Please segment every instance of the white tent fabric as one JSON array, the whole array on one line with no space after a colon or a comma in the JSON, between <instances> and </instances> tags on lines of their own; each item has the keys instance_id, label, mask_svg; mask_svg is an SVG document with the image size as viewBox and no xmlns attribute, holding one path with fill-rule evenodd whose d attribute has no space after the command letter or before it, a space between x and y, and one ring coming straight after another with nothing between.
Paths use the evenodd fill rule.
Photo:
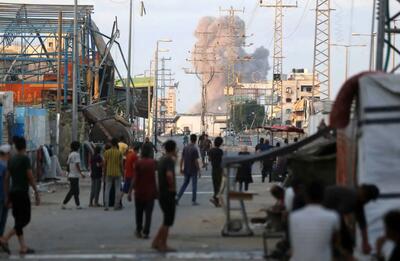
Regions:
<instances>
[{"instance_id":1,"label":"white tent fabric","mask_svg":"<svg viewBox=\"0 0 400 261\"><path fill-rule=\"evenodd\" d=\"M358 151L358 167L357 171L359 184L368 183L377 185L382 195L395 194L400 195L400 75L388 74L376 74L360 78L358 113L358 118L360 126L359 130ZM365 209L367 218L370 244L374 247L376 238L384 233L382 218L389 210L396 209L400 209L400 197L387 197L368 204Z\"/></svg>"}]
</instances>

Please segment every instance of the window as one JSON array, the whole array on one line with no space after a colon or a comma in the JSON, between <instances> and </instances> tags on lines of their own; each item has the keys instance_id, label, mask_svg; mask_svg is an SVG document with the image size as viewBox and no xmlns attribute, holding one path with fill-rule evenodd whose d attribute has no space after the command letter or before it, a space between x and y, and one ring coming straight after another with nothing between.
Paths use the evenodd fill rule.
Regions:
<instances>
[{"instance_id":1,"label":"window","mask_svg":"<svg viewBox=\"0 0 400 261\"><path fill-rule=\"evenodd\" d=\"M286 98L286 102L289 103L293 102L292 101L292 99L290 98Z\"/></svg>"},{"instance_id":2,"label":"window","mask_svg":"<svg viewBox=\"0 0 400 261\"><path fill-rule=\"evenodd\" d=\"M52 48L53 46L53 42L49 42L48 46L50 47L48 48Z\"/></svg>"},{"instance_id":3,"label":"window","mask_svg":"<svg viewBox=\"0 0 400 261\"><path fill-rule=\"evenodd\" d=\"M292 112L291 109L286 109L286 114L290 114Z\"/></svg>"},{"instance_id":4,"label":"window","mask_svg":"<svg viewBox=\"0 0 400 261\"><path fill-rule=\"evenodd\" d=\"M291 94L292 94L292 88L290 87L286 87L286 93Z\"/></svg>"},{"instance_id":5,"label":"window","mask_svg":"<svg viewBox=\"0 0 400 261\"><path fill-rule=\"evenodd\" d=\"M292 121L291 123L291 120L286 120L285 124L287 125L291 125Z\"/></svg>"},{"instance_id":6,"label":"window","mask_svg":"<svg viewBox=\"0 0 400 261\"><path fill-rule=\"evenodd\" d=\"M302 85L301 87L301 91L304 92L312 92L312 86L310 85Z\"/></svg>"},{"instance_id":7,"label":"window","mask_svg":"<svg viewBox=\"0 0 400 261\"><path fill-rule=\"evenodd\" d=\"M302 121L296 121L296 127L298 128L302 128Z\"/></svg>"}]
</instances>

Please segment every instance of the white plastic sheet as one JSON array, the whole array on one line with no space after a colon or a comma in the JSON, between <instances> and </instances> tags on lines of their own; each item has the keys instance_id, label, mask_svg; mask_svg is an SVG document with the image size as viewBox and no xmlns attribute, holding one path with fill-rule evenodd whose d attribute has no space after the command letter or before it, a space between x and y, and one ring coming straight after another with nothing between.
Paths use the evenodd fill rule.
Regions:
<instances>
[{"instance_id":1,"label":"white plastic sheet","mask_svg":"<svg viewBox=\"0 0 400 261\"><path fill-rule=\"evenodd\" d=\"M400 76L392 74L382 74L376 75L366 76L360 79L359 112L360 134L358 142L358 167L357 171L359 184L368 183L377 185L383 194L392 193L396 193L400 194L400 88ZM382 217L390 210L395 209L400 209L400 198L391 198L389 199L378 199L377 201L369 203L366 207L366 213L368 225L369 239L372 246L375 245L376 238L384 233Z\"/></svg>"}]
</instances>

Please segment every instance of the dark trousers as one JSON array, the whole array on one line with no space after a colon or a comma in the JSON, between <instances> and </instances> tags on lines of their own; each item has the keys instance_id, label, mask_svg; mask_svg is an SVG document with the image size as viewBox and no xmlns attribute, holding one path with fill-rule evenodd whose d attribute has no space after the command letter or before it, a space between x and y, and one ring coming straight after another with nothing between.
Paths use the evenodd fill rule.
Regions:
<instances>
[{"instance_id":1,"label":"dark trousers","mask_svg":"<svg viewBox=\"0 0 400 261\"><path fill-rule=\"evenodd\" d=\"M8 208L6 207L6 203L3 198L3 200L0 200L0 236L3 236L7 220L8 214Z\"/></svg>"},{"instance_id":2,"label":"dark trousers","mask_svg":"<svg viewBox=\"0 0 400 261\"><path fill-rule=\"evenodd\" d=\"M146 201L135 199L135 203L136 221L136 229L138 233L142 233L145 235L149 235L150 231L151 222L153 209L154 207L154 200ZM144 229L143 227L143 215L145 215L145 220Z\"/></svg>"},{"instance_id":3,"label":"dark trousers","mask_svg":"<svg viewBox=\"0 0 400 261\"><path fill-rule=\"evenodd\" d=\"M272 180L272 174L273 162L268 160L267 160L263 162L262 173L262 181L263 183L265 179L268 175L269 177L269 182L273 181Z\"/></svg>"},{"instance_id":4,"label":"dark trousers","mask_svg":"<svg viewBox=\"0 0 400 261\"><path fill-rule=\"evenodd\" d=\"M248 191L249 185L249 184L250 183L241 181L237 183L239 183L239 191L243 191L244 188L244 191Z\"/></svg>"},{"instance_id":5,"label":"dark trousers","mask_svg":"<svg viewBox=\"0 0 400 261\"><path fill-rule=\"evenodd\" d=\"M10 198L12 205L12 214L14 218L15 222L14 228L16 232L17 236L19 236L23 235L23 228L27 225L29 224L31 217L31 204L29 196L30 195L26 192L11 192L10 194Z\"/></svg>"},{"instance_id":6,"label":"dark trousers","mask_svg":"<svg viewBox=\"0 0 400 261\"><path fill-rule=\"evenodd\" d=\"M64 205L67 204L72 197L73 195L75 200L76 206L80 206L79 195L79 178L69 178L70 184L70 189L65 198L63 202Z\"/></svg>"},{"instance_id":7,"label":"dark trousers","mask_svg":"<svg viewBox=\"0 0 400 261\"><path fill-rule=\"evenodd\" d=\"M216 199L218 196L220 190L222 178L222 172L223 170L219 168L213 168L212 171L212 178L213 186L214 196L212 196Z\"/></svg>"},{"instance_id":8,"label":"dark trousers","mask_svg":"<svg viewBox=\"0 0 400 261\"><path fill-rule=\"evenodd\" d=\"M95 204L98 204L99 202L99 197L101 188L101 184L102 180L101 178L92 178L91 181L91 185L90 200L90 204L94 203L93 202L93 200Z\"/></svg>"},{"instance_id":9,"label":"dark trousers","mask_svg":"<svg viewBox=\"0 0 400 261\"><path fill-rule=\"evenodd\" d=\"M197 196L197 181L198 177L197 174L187 174L185 173L184 177L184 181L182 185L178 194L177 198L178 202L179 200L182 196L190 182L192 179L192 202L196 202Z\"/></svg>"}]
</instances>

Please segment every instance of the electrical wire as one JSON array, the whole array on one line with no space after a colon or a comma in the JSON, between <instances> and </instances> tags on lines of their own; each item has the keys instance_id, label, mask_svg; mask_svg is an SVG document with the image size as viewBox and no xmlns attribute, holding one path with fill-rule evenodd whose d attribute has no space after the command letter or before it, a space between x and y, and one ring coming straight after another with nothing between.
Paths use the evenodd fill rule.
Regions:
<instances>
[{"instance_id":1,"label":"electrical wire","mask_svg":"<svg viewBox=\"0 0 400 261\"><path fill-rule=\"evenodd\" d=\"M343 7L336 2L338 1L333 1L334 8L335 12L332 12L334 19L332 19L333 23L334 23L333 27L334 35L336 39L336 42L344 42L343 32L342 31L344 18L343 20Z\"/></svg>"},{"instance_id":2,"label":"electrical wire","mask_svg":"<svg viewBox=\"0 0 400 261\"><path fill-rule=\"evenodd\" d=\"M130 0L108 0L108 1L118 4L124 4L128 2Z\"/></svg>"},{"instance_id":3,"label":"electrical wire","mask_svg":"<svg viewBox=\"0 0 400 261\"><path fill-rule=\"evenodd\" d=\"M304 7L303 12L294 30L286 36L282 38L284 39L288 39L294 36L295 35L302 24L303 21L305 17L306 12L308 9L309 3L310 5L310 0L307 0L306 5Z\"/></svg>"},{"instance_id":4,"label":"electrical wire","mask_svg":"<svg viewBox=\"0 0 400 261\"><path fill-rule=\"evenodd\" d=\"M249 30L251 27L253 23L254 19L259 7L259 3L257 1L255 5L253 8L248 17L248 21L246 21L247 29Z\"/></svg>"}]
</instances>

